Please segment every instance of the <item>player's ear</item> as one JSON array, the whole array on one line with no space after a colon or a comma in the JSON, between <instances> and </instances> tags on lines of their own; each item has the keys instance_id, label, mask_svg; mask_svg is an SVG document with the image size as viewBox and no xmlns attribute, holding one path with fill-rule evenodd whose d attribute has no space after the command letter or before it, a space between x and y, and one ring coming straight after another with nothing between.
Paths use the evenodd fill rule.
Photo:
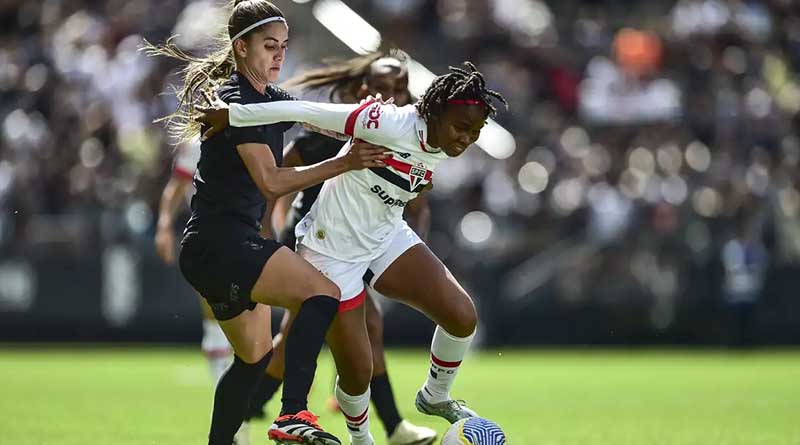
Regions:
<instances>
[{"instance_id":1,"label":"player's ear","mask_svg":"<svg viewBox=\"0 0 800 445\"><path fill-rule=\"evenodd\" d=\"M246 58L247 54L247 46L245 41L241 38L238 39L235 39L237 40L233 42L234 50L235 54L239 56L239 57Z\"/></svg>"}]
</instances>

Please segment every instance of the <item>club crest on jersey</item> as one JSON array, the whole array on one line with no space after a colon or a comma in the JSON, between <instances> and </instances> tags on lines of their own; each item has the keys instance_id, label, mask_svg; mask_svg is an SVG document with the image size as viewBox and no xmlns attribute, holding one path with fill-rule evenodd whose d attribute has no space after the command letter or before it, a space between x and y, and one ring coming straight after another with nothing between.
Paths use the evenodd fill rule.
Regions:
<instances>
[{"instance_id":1,"label":"club crest on jersey","mask_svg":"<svg viewBox=\"0 0 800 445\"><path fill-rule=\"evenodd\" d=\"M421 162L415 166L411 166L409 173L409 180L412 191L426 178L427 170Z\"/></svg>"}]
</instances>

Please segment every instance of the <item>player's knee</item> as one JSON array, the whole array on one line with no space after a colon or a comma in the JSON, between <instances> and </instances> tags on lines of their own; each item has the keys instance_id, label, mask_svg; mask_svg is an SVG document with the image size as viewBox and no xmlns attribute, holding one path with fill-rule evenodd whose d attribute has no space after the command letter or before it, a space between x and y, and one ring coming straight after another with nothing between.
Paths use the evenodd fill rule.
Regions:
<instances>
[{"instance_id":1,"label":"player's knee","mask_svg":"<svg viewBox=\"0 0 800 445\"><path fill-rule=\"evenodd\" d=\"M263 361L265 368L268 362L267 354L271 351L271 346L270 342L255 342L246 348L241 348L235 352L236 356L242 361L248 364L257 364Z\"/></svg>"},{"instance_id":2,"label":"player's knee","mask_svg":"<svg viewBox=\"0 0 800 445\"><path fill-rule=\"evenodd\" d=\"M351 363L346 373L340 372L339 379L339 385L346 394L354 395L363 394L369 386L372 377L373 367L372 360L358 360L357 362Z\"/></svg>"},{"instance_id":3,"label":"player's knee","mask_svg":"<svg viewBox=\"0 0 800 445\"><path fill-rule=\"evenodd\" d=\"M451 334L458 337L467 337L473 334L477 326L478 320L477 312L474 305L470 299L466 298L463 303L460 304L453 308L449 322L445 329Z\"/></svg>"}]
</instances>

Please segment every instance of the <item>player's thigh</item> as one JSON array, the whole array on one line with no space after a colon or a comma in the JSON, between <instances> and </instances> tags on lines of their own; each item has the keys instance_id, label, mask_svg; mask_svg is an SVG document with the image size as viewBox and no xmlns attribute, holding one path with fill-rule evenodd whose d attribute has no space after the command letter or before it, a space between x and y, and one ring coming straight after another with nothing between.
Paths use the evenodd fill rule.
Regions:
<instances>
[{"instance_id":1,"label":"player's thigh","mask_svg":"<svg viewBox=\"0 0 800 445\"><path fill-rule=\"evenodd\" d=\"M200 304L202 313L204 319L209 320L216 320L212 310L205 298L204 298L199 294L197 294L199 299Z\"/></svg>"},{"instance_id":2,"label":"player's thigh","mask_svg":"<svg viewBox=\"0 0 800 445\"><path fill-rule=\"evenodd\" d=\"M340 295L338 287L310 264L298 255L284 246L275 251L264 265L262 271L251 292L251 299L255 302L280 306L296 312L305 300L316 295L324 295L339 299Z\"/></svg>"},{"instance_id":3,"label":"player's thigh","mask_svg":"<svg viewBox=\"0 0 800 445\"><path fill-rule=\"evenodd\" d=\"M382 374L385 370L384 344L383 333L383 317L377 302L375 299L378 292L371 288L367 288L368 295L365 302L366 322L367 330L371 346L373 361L373 374Z\"/></svg>"},{"instance_id":4,"label":"player's thigh","mask_svg":"<svg viewBox=\"0 0 800 445\"><path fill-rule=\"evenodd\" d=\"M269 306L258 304L251 310L245 311L231 319L219 322L220 326L228 339L236 355L242 360L248 363L256 363L272 348L271 329L271 319Z\"/></svg>"},{"instance_id":5,"label":"player's thigh","mask_svg":"<svg viewBox=\"0 0 800 445\"><path fill-rule=\"evenodd\" d=\"M369 262L348 262L337 259L318 252L303 245L300 245L297 251L300 256L326 277L330 279L338 288L341 296L339 310L344 311L355 307L362 304L366 296L364 278Z\"/></svg>"},{"instance_id":6,"label":"player's thigh","mask_svg":"<svg viewBox=\"0 0 800 445\"><path fill-rule=\"evenodd\" d=\"M327 341L335 361L339 378L339 385L346 394L355 395L363 394L368 389L372 374L372 362L371 349L365 322L365 305L361 304L355 308L347 311L339 312L333 322L327 335Z\"/></svg>"},{"instance_id":7,"label":"player's thigh","mask_svg":"<svg viewBox=\"0 0 800 445\"><path fill-rule=\"evenodd\" d=\"M421 311L451 334L462 337L470 335L474 332L477 322L477 314L471 298L446 267L425 244L419 243L404 251L378 276L374 278L373 284L376 290L386 296L400 301Z\"/></svg>"}]
</instances>

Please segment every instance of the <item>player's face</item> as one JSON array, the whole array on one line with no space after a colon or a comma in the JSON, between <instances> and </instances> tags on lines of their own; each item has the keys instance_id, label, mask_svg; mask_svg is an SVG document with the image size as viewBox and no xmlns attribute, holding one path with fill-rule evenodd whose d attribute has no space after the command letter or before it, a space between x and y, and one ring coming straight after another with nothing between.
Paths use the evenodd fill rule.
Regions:
<instances>
[{"instance_id":1,"label":"player's face","mask_svg":"<svg viewBox=\"0 0 800 445\"><path fill-rule=\"evenodd\" d=\"M374 96L379 93L384 99L395 98L395 104L399 106L405 106L410 100L410 95L408 91L408 76L405 71L399 75L394 72L390 72L383 74L372 74L367 79L359 92L359 101L369 95Z\"/></svg>"},{"instance_id":2,"label":"player's face","mask_svg":"<svg viewBox=\"0 0 800 445\"><path fill-rule=\"evenodd\" d=\"M440 148L450 157L455 157L461 154L472 144L477 140L483 127L486 123L487 111L486 107L482 105L448 105L432 131L436 132L434 139Z\"/></svg>"},{"instance_id":3,"label":"player's face","mask_svg":"<svg viewBox=\"0 0 800 445\"><path fill-rule=\"evenodd\" d=\"M277 82L284 60L288 45L288 28L285 22L273 22L264 26L259 30L255 32L247 39L246 50L244 54L244 60L249 71L264 81L271 83Z\"/></svg>"}]
</instances>

